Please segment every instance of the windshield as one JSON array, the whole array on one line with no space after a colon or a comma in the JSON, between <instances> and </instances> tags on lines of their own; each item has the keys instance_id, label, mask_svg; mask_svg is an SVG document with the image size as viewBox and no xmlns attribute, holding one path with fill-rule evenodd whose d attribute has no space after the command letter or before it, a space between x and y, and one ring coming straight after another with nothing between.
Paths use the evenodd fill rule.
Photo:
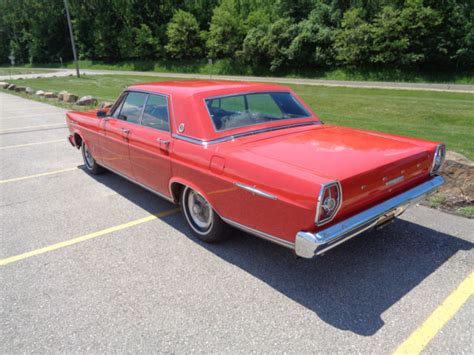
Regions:
<instances>
[{"instance_id":1,"label":"windshield","mask_svg":"<svg viewBox=\"0 0 474 355\"><path fill-rule=\"evenodd\" d=\"M208 110L216 131L221 131L248 126L264 123L291 119L311 117L310 113L299 103L295 97L288 92L263 92L261 93L252 93L210 98L205 100Z\"/></svg>"}]
</instances>

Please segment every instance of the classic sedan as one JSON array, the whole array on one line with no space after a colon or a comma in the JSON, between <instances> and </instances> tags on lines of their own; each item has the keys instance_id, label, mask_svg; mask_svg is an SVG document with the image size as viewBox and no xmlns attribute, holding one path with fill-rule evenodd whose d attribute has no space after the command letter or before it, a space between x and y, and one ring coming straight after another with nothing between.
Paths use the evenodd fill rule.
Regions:
<instances>
[{"instance_id":1,"label":"classic sedan","mask_svg":"<svg viewBox=\"0 0 474 355\"><path fill-rule=\"evenodd\" d=\"M67 113L67 123L70 131L69 142L81 150L86 170L92 174L99 174L105 169L114 172L172 202L181 205L185 220L196 237L206 242L222 241L234 227L289 248L298 256L308 258L319 255L373 227L382 226L401 214L406 208L443 184L444 180L438 173L445 155L445 145L435 142L325 124L289 87L270 84L224 81L173 81L133 85L125 90L110 109Z\"/></svg>"}]
</instances>

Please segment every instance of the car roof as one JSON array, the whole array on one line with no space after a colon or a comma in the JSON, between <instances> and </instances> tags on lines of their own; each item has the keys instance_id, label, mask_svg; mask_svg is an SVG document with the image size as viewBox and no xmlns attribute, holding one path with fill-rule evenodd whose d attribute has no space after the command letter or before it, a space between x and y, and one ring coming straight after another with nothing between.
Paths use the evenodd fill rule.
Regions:
<instances>
[{"instance_id":1,"label":"car roof","mask_svg":"<svg viewBox=\"0 0 474 355\"><path fill-rule=\"evenodd\" d=\"M254 82L250 82L219 80L174 80L170 81L155 82L132 85L128 89L160 93L172 95L174 94L186 96L198 94L204 94L208 93L214 95L230 93L246 92L251 91L270 91L275 90L277 91L288 90L287 87L279 85Z\"/></svg>"},{"instance_id":2,"label":"car roof","mask_svg":"<svg viewBox=\"0 0 474 355\"><path fill-rule=\"evenodd\" d=\"M233 130L217 131L213 127L209 113L204 101L207 98L231 95L243 93L268 92L289 92L296 97L298 96L289 88L285 86L268 83L216 80L172 80L166 81L138 84L129 86L127 91L139 91L167 95L170 97L171 107L170 111L173 129L172 133L189 138L207 141L255 129L253 126L247 126ZM311 115L316 117L309 106L305 104L299 99ZM185 128L178 130L180 126Z\"/></svg>"}]
</instances>

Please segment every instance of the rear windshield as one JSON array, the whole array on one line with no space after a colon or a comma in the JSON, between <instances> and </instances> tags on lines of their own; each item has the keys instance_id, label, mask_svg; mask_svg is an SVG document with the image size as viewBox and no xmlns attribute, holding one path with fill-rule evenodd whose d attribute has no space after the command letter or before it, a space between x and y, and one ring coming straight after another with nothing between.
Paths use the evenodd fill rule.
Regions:
<instances>
[{"instance_id":1,"label":"rear windshield","mask_svg":"<svg viewBox=\"0 0 474 355\"><path fill-rule=\"evenodd\" d=\"M294 96L287 92L264 92L262 93L252 93L210 98L205 100L212 121L216 130L221 131L264 123L299 118L304 118L311 117L310 113L300 104Z\"/></svg>"}]
</instances>

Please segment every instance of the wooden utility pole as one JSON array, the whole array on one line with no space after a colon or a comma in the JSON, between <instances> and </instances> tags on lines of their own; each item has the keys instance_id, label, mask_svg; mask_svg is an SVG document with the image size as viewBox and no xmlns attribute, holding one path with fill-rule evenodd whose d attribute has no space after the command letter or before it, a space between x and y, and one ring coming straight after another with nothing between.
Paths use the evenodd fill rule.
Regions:
<instances>
[{"instance_id":1,"label":"wooden utility pole","mask_svg":"<svg viewBox=\"0 0 474 355\"><path fill-rule=\"evenodd\" d=\"M76 73L78 78L80 77L79 66L79 62L78 64L76 49L75 44L72 27L69 11L68 0L64 0L69 30L74 60L76 68Z\"/></svg>"}]
</instances>

